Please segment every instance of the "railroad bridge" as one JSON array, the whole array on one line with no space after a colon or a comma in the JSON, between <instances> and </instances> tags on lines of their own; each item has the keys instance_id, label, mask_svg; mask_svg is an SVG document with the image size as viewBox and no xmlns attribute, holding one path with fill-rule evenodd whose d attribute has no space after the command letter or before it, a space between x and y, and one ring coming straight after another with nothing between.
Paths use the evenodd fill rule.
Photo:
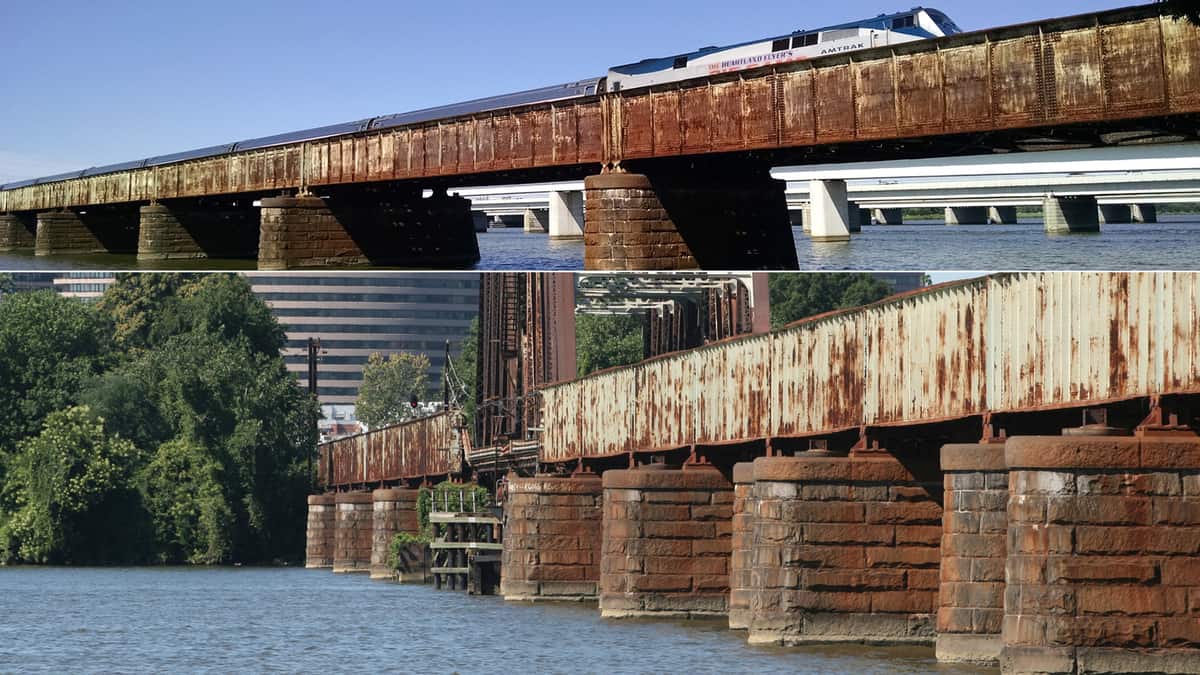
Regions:
<instances>
[{"instance_id":1,"label":"railroad bridge","mask_svg":"<svg viewBox=\"0 0 1200 675\"><path fill-rule=\"evenodd\" d=\"M1200 436L1200 274L1140 273L1008 273L946 284L861 307L814 317L775 331L742 336L540 388L540 432L493 452L534 454L534 464L507 479L501 591L510 601L593 600L604 616L724 616L753 642L787 644L849 641L935 645L939 660L1001 663L1005 672L1195 672L1200 669ZM371 492L380 497L430 479L473 476L488 457L442 415L321 445L321 480L328 492L310 497L309 565L329 566L354 551L345 532L369 532Z\"/></svg>"},{"instance_id":2,"label":"railroad bridge","mask_svg":"<svg viewBox=\"0 0 1200 675\"><path fill-rule=\"evenodd\" d=\"M1200 30L1152 5L1000 28L641 88L377 128L288 143L285 135L202 160L156 158L153 166L132 166L91 177L62 176L0 190L0 248L31 247L44 254L136 250L142 259L256 255L261 269L341 264L458 265L479 259L468 201L446 193L448 186L586 179L585 266L589 269L794 268L796 264L783 185L768 174L771 166L868 159L929 157L1194 139L1200 110ZM846 212L844 183L814 182L814 222L825 237L845 236ZM1076 209L1067 202L1054 206L1069 226Z\"/></svg>"}]
</instances>

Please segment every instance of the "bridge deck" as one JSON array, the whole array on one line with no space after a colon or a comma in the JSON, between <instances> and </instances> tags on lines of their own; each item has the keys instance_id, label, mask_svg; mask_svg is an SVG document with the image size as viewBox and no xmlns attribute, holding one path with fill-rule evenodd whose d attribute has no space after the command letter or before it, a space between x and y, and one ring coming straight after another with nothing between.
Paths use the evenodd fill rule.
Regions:
<instances>
[{"instance_id":1,"label":"bridge deck","mask_svg":"<svg viewBox=\"0 0 1200 675\"><path fill-rule=\"evenodd\" d=\"M1200 29L1159 14L1159 8L1148 6L984 31L853 53L557 103L521 107L225 155L218 157L0 191L0 213L223 194L260 193L311 186L472 175L503 171L519 174L554 167L578 167L645 158L820 146L850 142L925 138L995 130L1030 129L1200 113Z\"/></svg>"}]
</instances>

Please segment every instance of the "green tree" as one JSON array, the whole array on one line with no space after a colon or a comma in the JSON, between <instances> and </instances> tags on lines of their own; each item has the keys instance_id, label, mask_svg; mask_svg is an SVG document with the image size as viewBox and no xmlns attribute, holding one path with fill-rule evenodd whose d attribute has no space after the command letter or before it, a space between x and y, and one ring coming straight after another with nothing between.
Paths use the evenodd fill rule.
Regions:
<instances>
[{"instance_id":1,"label":"green tree","mask_svg":"<svg viewBox=\"0 0 1200 675\"><path fill-rule=\"evenodd\" d=\"M95 305L98 310L112 319L114 326L114 341L124 349L146 347L151 329L161 308L183 288L194 283L202 277L197 275L174 273L119 273Z\"/></svg>"},{"instance_id":2,"label":"green tree","mask_svg":"<svg viewBox=\"0 0 1200 675\"><path fill-rule=\"evenodd\" d=\"M7 273L0 273L0 296L12 292L14 288L13 280L11 274Z\"/></svg>"},{"instance_id":3,"label":"green tree","mask_svg":"<svg viewBox=\"0 0 1200 675\"><path fill-rule=\"evenodd\" d=\"M379 353L372 353L363 369L363 382L356 401L356 413L358 418L373 428L403 421L414 415L409 399L414 396L419 400L425 400L427 373L430 366L428 357L423 354L394 353L386 357Z\"/></svg>"},{"instance_id":4,"label":"green tree","mask_svg":"<svg viewBox=\"0 0 1200 675\"><path fill-rule=\"evenodd\" d=\"M125 560L136 547L129 544L139 535L135 526L140 519L136 494L130 489L129 478L137 457L137 450L130 441L106 435L101 421L86 407L73 407L49 415L40 434L21 443L20 450L13 460L9 480L19 506L0 535L0 543L7 551L6 559L35 563L92 563Z\"/></svg>"},{"instance_id":5,"label":"green tree","mask_svg":"<svg viewBox=\"0 0 1200 675\"><path fill-rule=\"evenodd\" d=\"M479 319L477 315L472 321L461 345L458 357L452 361L454 373L461 379L465 391L458 394L461 400L467 428L473 428L476 408L476 391L477 364L479 345Z\"/></svg>"},{"instance_id":6,"label":"green tree","mask_svg":"<svg viewBox=\"0 0 1200 675\"><path fill-rule=\"evenodd\" d=\"M190 440L176 439L160 446L153 459L140 474L138 483L150 515L156 544L154 558L161 563L184 561L195 564L216 564L231 561L234 551L233 543L236 519L221 483L223 468L210 450Z\"/></svg>"},{"instance_id":7,"label":"green tree","mask_svg":"<svg viewBox=\"0 0 1200 675\"><path fill-rule=\"evenodd\" d=\"M834 310L858 306L876 301L891 294L892 290L888 284L866 273L806 273L802 274L771 274L768 281L770 298L772 327L777 328L798 320Z\"/></svg>"},{"instance_id":8,"label":"green tree","mask_svg":"<svg viewBox=\"0 0 1200 675\"><path fill-rule=\"evenodd\" d=\"M9 294L0 299L0 388L5 404L0 406L0 455L13 451L18 440L38 433L47 414L74 404L82 385L104 369L110 361L111 328L94 307L75 299L65 298L52 291Z\"/></svg>"},{"instance_id":9,"label":"green tree","mask_svg":"<svg viewBox=\"0 0 1200 675\"><path fill-rule=\"evenodd\" d=\"M624 315L578 315L576 319L576 340L578 375L583 376L596 371L639 362L644 358L643 320L640 316Z\"/></svg>"}]
</instances>

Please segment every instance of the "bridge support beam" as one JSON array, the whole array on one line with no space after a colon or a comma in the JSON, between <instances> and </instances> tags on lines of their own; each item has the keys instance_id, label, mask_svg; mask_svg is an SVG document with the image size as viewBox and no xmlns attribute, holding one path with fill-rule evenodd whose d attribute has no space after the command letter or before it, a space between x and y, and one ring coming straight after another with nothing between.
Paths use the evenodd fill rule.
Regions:
<instances>
[{"instance_id":1,"label":"bridge support beam","mask_svg":"<svg viewBox=\"0 0 1200 675\"><path fill-rule=\"evenodd\" d=\"M584 235L584 199L582 191L554 191L549 194L549 231L551 239L582 239Z\"/></svg>"},{"instance_id":2,"label":"bridge support beam","mask_svg":"<svg viewBox=\"0 0 1200 675\"><path fill-rule=\"evenodd\" d=\"M727 615L728 608L733 492L730 482L713 467L691 467L682 470L647 467L630 470L609 470L603 475L604 507L599 606L603 617L691 617Z\"/></svg>"},{"instance_id":3,"label":"bridge support beam","mask_svg":"<svg viewBox=\"0 0 1200 675\"><path fill-rule=\"evenodd\" d=\"M849 215L848 229L851 234L860 233L863 225L869 225L871 222L871 217L870 210L859 206L852 202L848 204L848 217Z\"/></svg>"},{"instance_id":4,"label":"bridge support beam","mask_svg":"<svg viewBox=\"0 0 1200 675\"><path fill-rule=\"evenodd\" d=\"M137 254L139 260L193 259L198 258L252 258L257 254L259 215L247 199L240 202L220 202L213 200L202 200L190 202L155 202L140 208L140 218Z\"/></svg>"},{"instance_id":5,"label":"bridge support beam","mask_svg":"<svg viewBox=\"0 0 1200 675\"><path fill-rule=\"evenodd\" d=\"M1200 672L1200 623L1195 614L1200 587L1196 556L1200 548L1200 438L1012 437L1004 448L1011 478L1002 669L1004 673L1148 672L1171 673Z\"/></svg>"},{"instance_id":6,"label":"bridge support beam","mask_svg":"<svg viewBox=\"0 0 1200 675\"><path fill-rule=\"evenodd\" d=\"M987 224L989 221L988 207L964 206L945 207L945 225L954 226L968 224Z\"/></svg>"},{"instance_id":7,"label":"bridge support beam","mask_svg":"<svg viewBox=\"0 0 1200 675\"><path fill-rule=\"evenodd\" d=\"M0 214L0 251L8 251L34 248L36 241L36 215L32 213L12 213L8 214Z\"/></svg>"},{"instance_id":8,"label":"bridge support beam","mask_svg":"<svg viewBox=\"0 0 1200 675\"><path fill-rule=\"evenodd\" d=\"M397 579L397 573L388 562L393 538L401 532L417 535L420 529L417 507L418 489L378 489L373 491L372 543L370 565L370 579ZM398 580L405 582L424 582L426 577L418 571L414 573L410 571Z\"/></svg>"},{"instance_id":9,"label":"bridge support beam","mask_svg":"<svg viewBox=\"0 0 1200 675\"><path fill-rule=\"evenodd\" d=\"M508 601L583 601L597 599L600 576L602 499L602 484L599 475L589 474L570 477L539 476L531 478L509 477L507 492L500 592Z\"/></svg>"},{"instance_id":10,"label":"bridge support beam","mask_svg":"<svg viewBox=\"0 0 1200 675\"><path fill-rule=\"evenodd\" d=\"M1123 224L1135 222L1132 219L1131 206L1122 204L1098 204L1099 214L1099 225L1119 223Z\"/></svg>"},{"instance_id":11,"label":"bridge support beam","mask_svg":"<svg viewBox=\"0 0 1200 675\"><path fill-rule=\"evenodd\" d=\"M1155 204L1134 204L1130 206L1131 210L1131 222L1136 223L1158 223L1157 212L1157 208Z\"/></svg>"},{"instance_id":12,"label":"bridge support beam","mask_svg":"<svg viewBox=\"0 0 1200 675\"><path fill-rule=\"evenodd\" d=\"M754 461L756 510L749 640L752 644L797 644L819 642L932 643L939 577L942 508L933 495L941 496L940 471L919 458L905 457L903 462L883 451L845 457L799 455L792 457L763 457Z\"/></svg>"},{"instance_id":13,"label":"bridge support beam","mask_svg":"<svg viewBox=\"0 0 1200 675\"><path fill-rule=\"evenodd\" d=\"M138 223L137 206L92 206L85 209L43 212L37 214L35 255L66 255L100 253L130 253L136 250L138 233Z\"/></svg>"},{"instance_id":14,"label":"bridge support beam","mask_svg":"<svg viewBox=\"0 0 1200 675\"><path fill-rule=\"evenodd\" d=\"M988 224L1017 224L1018 220L1016 206L993 206L988 208L988 215L987 220Z\"/></svg>"},{"instance_id":15,"label":"bridge support beam","mask_svg":"<svg viewBox=\"0 0 1200 675\"><path fill-rule=\"evenodd\" d=\"M899 225L903 224L903 209L899 208L881 208L873 210L873 216L874 222L880 225Z\"/></svg>"},{"instance_id":16,"label":"bridge support beam","mask_svg":"<svg viewBox=\"0 0 1200 675\"><path fill-rule=\"evenodd\" d=\"M729 628L733 630L747 630L750 625L750 607L753 585L753 558L754 550L753 529L756 507L754 491L753 462L744 462L733 465L734 492L730 568Z\"/></svg>"},{"instance_id":17,"label":"bridge support beam","mask_svg":"<svg viewBox=\"0 0 1200 675\"><path fill-rule=\"evenodd\" d=\"M828 181L815 180L810 182L810 212L812 216L809 232L813 241L828 242L849 241L853 223L851 213L851 207L846 197L847 193L845 181L832 180Z\"/></svg>"},{"instance_id":18,"label":"bridge support beam","mask_svg":"<svg viewBox=\"0 0 1200 675\"><path fill-rule=\"evenodd\" d=\"M490 218L484 211L472 211L471 214L473 226L476 233L486 233L488 229Z\"/></svg>"},{"instance_id":19,"label":"bridge support beam","mask_svg":"<svg viewBox=\"0 0 1200 675\"><path fill-rule=\"evenodd\" d=\"M1085 232L1098 232L1100 228L1097 202L1095 198L1087 196L1073 197L1062 197L1049 195L1044 198L1043 207L1043 214L1045 231L1051 234Z\"/></svg>"},{"instance_id":20,"label":"bridge support beam","mask_svg":"<svg viewBox=\"0 0 1200 675\"><path fill-rule=\"evenodd\" d=\"M631 173L608 173L586 178L585 270L723 269L796 269L797 260L787 212L784 182L772 179L767 168L759 167L724 169L663 169L649 176Z\"/></svg>"},{"instance_id":21,"label":"bridge support beam","mask_svg":"<svg viewBox=\"0 0 1200 675\"><path fill-rule=\"evenodd\" d=\"M306 568L328 569L333 567L334 559L336 510L334 494L322 494L308 496L308 513L306 535Z\"/></svg>"},{"instance_id":22,"label":"bridge support beam","mask_svg":"<svg viewBox=\"0 0 1200 675\"><path fill-rule=\"evenodd\" d=\"M549 209L526 209L524 213L524 222L523 226L526 233L545 233L548 231L549 219Z\"/></svg>"},{"instance_id":23,"label":"bridge support beam","mask_svg":"<svg viewBox=\"0 0 1200 675\"><path fill-rule=\"evenodd\" d=\"M965 662L998 665L1002 647L1001 630L1004 615L1005 557L1008 522L1008 472L1005 464L1003 444L950 444L941 448L941 468L944 473L944 509L936 647L936 658L942 662Z\"/></svg>"},{"instance_id":24,"label":"bridge support beam","mask_svg":"<svg viewBox=\"0 0 1200 675\"><path fill-rule=\"evenodd\" d=\"M333 573L369 573L371 561L373 530L373 499L371 491L337 493L335 497L336 512Z\"/></svg>"},{"instance_id":25,"label":"bridge support beam","mask_svg":"<svg viewBox=\"0 0 1200 675\"><path fill-rule=\"evenodd\" d=\"M479 252L469 200L439 192L425 199L415 190L357 188L336 192L330 197L305 196L268 198L262 200L258 269L275 270L320 266L379 265L432 267L443 266L466 266L479 261Z\"/></svg>"}]
</instances>

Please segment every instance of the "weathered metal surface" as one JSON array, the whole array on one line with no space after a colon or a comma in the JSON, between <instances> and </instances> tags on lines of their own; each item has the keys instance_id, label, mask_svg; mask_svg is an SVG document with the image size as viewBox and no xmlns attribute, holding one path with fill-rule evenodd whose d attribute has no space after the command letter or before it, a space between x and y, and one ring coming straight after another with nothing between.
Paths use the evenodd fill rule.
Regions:
<instances>
[{"instance_id":1,"label":"weathered metal surface","mask_svg":"<svg viewBox=\"0 0 1200 675\"><path fill-rule=\"evenodd\" d=\"M422 122L172 164L15 188L3 194L4 211L44 210L61 207L465 174L526 168L618 162L627 159L788 147L1059 125L1200 112L1200 28L1161 15L1156 7L1141 7L966 34L685 81L664 86Z\"/></svg>"},{"instance_id":2,"label":"weathered metal surface","mask_svg":"<svg viewBox=\"0 0 1200 675\"><path fill-rule=\"evenodd\" d=\"M737 339L544 388L543 459L549 461L763 438L819 435L860 426L918 424L982 414L1062 407L1170 393L1200 392L1200 275L1193 273L1019 273L953 283L885 300L867 307L817 317L769 334Z\"/></svg>"},{"instance_id":3,"label":"weathered metal surface","mask_svg":"<svg viewBox=\"0 0 1200 675\"><path fill-rule=\"evenodd\" d=\"M448 474L456 471L457 459L454 454L454 430L449 412L435 415L324 443L318 446L318 480L326 487L361 485Z\"/></svg>"}]
</instances>

